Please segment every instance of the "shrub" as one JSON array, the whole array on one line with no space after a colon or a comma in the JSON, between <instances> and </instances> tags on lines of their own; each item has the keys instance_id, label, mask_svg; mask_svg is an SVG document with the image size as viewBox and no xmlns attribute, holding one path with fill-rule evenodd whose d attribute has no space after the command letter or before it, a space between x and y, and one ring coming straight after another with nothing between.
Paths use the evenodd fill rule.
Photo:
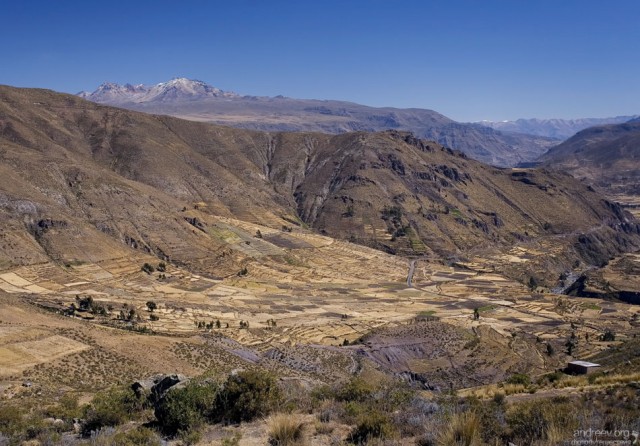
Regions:
<instances>
[{"instance_id":1,"label":"shrub","mask_svg":"<svg viewBox=\"0 0 640 446\"><path fill-rule=\"evenodd\" d=\"M233 436L224 438L222 439L221 446L238 446L239 442L242 438L242 434L239 432L235 432Z\"/></svg>"},{"instance_id":2,"label":"shrub","mask_svg":"<svg viewBox=\"0 0 640 446\"><path fill-rule=\"evenodd\" d=\"M269 422L269 444L273 446L288 446L296 444L302 440L304 432L304 424L296 417L290 414L279 414L272 417Z\"/></svg>"},{"instance_id":3,"label":"shrub","mask_svg":"<svg viewBox=\"0 0 640 446\"><path fill-rule=\"evenodd\" d=\"M508 378L506 382L509 384L520 384L526 386L528 386L531 382L529 375L517 373L512 375Z\"/></svg>"},{"instance_id":4,"label":"shrub","mask_svg":"<svg viewBox=\"0 0 640 446\"><path fill-rule=\"evenodd\" d=\"M0 406L0 433L7 435L12 435L23 431L25 428L24 410L22 408L6 405Z\"/></svg>"},{"instance_id":5,"label":"shrub","mask_svg":"<svg viewBox=\"0 0 640 446\"><path fill-rule=\"evenodd\" d=\"M249 421L257 417L267 415L280 403L280 391L273 376L255 371L242 371L228 377L217 396L214 418L218 420L234 422Z\"/></svg>"},{"instance_id":6,"label":"shrub","mask_svg":"<svg viewBox=\"0 0 640 446\"><path fill-rule=\"evenodd\" d=\"M202 434L200 430L193 429L186 431L182 431L178 434L181 441L181 446L187 446L196 445L202 438Z\"/></svg>"},{"instance_id":7,"label":"shrub","mask_svg":"<svg viewBox=\"0 0 640 446\"><path fill-rule=\"evenodd\" d=\"M555 353L555 349L551 343L547 343L546 346L546 352L548 356L553 356Z\"/></svg>"},{"instance_id":8,"label":"shrub","mask_svg":"<svg viewBox=\"0 0 640 446\"><path fill-rule=\"evenodd\" d=\"M152 265L148 263L144 263L144 264L141 269L143 271L149 274L153 273L155 270L155 269Z\"/></svg>"},{"instance_id":9,"label":"shrub","mask_svg":"<svg viewBox=\"0 0 640 446\"><path fill-rule=\"evenodd\" d=\"M601 337L601 340L606 342L610 342L615 341L616 337L615 333L612 331L608 329L607 329Z\"/></svg>"},{"instance_id":10,"label":"shrub","mask_svg":"<svg viewBox=\"0 0 640 446\"><path fill-rule=\"evenodd\" d=\"M145 427L140 427L115 434L112 439L113 445L122 446L160 446L162 443L157 433L150 429Z\"/></svg>"},{"instance_id":11,"label":"shrub","mask_svg":"<svg viewBox=\"0 0 640 446\"><path fill-rule=\"evenodd\" d=\"M374 439L383 439L391 437L395 431L391 422L387 415L377 410L372 410L360 415L356 426L349 436L349 441L355 444L365 444Z\"/></svg>"},{"instance_id":12,"label":"shrub","mask_svg":"<svg viewBox=\"0 0 640 446\"><path fill-rule=\"evenodd\" d=\"M504 393L503 393L498 392L493 395L493 402L498 405L501 405L505 403L505 397Z\"/></svg>"},{"instance_id":13,"label":"shrub","mask_svg":"<svg viewBox=\"0 0 640 446\"><path fill-rule=\"evenodd\" d=\"M85 436L90 435L92 431L96 431L107 426L116 426L133 419L144 409L144 401L138 398L130 388L125 387L111 389L97 394L89 405L85 407L83 423L81 427L81 433Z\"/></svg>"},{"instance_id":14,"label":"shrub","mask_svg":"<svg viewBox=\"0 0 640 446\"><path fill-rule=\"evenodd\" d=\"M157 304L153 301L147 301L146 304L147 307L150 312L153 312L156 308L157 310Z\"/></svg>"},{"instance_id":15,"label":"shrub","mask_svg":"<svg viewBox=\"0 0 640 446\"><path fill-rule=\"evenodd\" d=\"M45 409L44 414L49 417L61 419L66 421L70 421L75 418L82 418L82 412L78 402L78 396L71 392L67 392L61 397L56 405Z\"/></svg>"},{"instance_id":16,"label":"shrub","mask_svg":"<svg viewBox=\"0 0 640 446\"><path fill-rule=\"evenodd\" d=\"M370 398L375 390L374 386L370 383L359 377L353 377L350 381L337 391L336 398L341 401L357 401L361 402Z\"/></svg>"},{"instance_id":17,"label":"shrub","mask_svg":"<svg viewBox=\"0 0 640 446\"><path fill-rule=\"evenodd\" d=\"M160 262L158 265L157 270L160 272L166 272L166 263L164 262Z\"/></svg>"},{"instance_id":18,"label":"shrub","mask_svg":"<svg viewBox=\"0 0 640 446\"><path fill-rule=\"evenodd\" d=\"M209 382L195 382L191 381L181 388L177 386L170 389L164 397L157 404L155 410L155 415L164 432L169 435L175 435L180 432L187 432L199 428L212 414L217 392L217 384Z\"/></svg>"}]
</instances>

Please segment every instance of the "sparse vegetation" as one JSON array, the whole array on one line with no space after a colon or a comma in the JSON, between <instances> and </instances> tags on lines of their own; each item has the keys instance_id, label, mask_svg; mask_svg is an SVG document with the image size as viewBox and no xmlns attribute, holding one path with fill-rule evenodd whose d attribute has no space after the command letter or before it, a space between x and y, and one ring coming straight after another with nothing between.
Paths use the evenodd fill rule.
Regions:
<instances>
[{"instance_id":1,"label":"sparse vegetation","mask_svg":"<svg viewBox=\"0 0 640 446\"><path fill-rule=\"evenodd\" d=\"M268 420L269 438L269 444L273 446L294 446L300 444L303 439L304 429L304 425L297 416L290 414L278 414L273 416Z\"/></svg>"}]
</instances>

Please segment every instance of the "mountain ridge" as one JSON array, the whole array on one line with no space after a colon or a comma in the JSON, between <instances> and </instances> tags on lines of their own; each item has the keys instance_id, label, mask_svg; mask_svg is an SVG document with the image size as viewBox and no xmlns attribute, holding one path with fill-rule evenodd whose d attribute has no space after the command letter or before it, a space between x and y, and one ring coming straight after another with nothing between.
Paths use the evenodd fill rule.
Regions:
<instances>
[{"instance_id":1,"label":"mountain ridge","mask_svg":"<svg viewBox=\"0 0 640 446\"><path fill-rule=\"evenodd\" d=\"M580 132L561 144L552 148L538 159L538 164L551 168L566 170L574 175L606 190L613 195L624 194L640 195L640 189L638 185L640 181L640 120L636 119L620 124L591 127Z\"/></svg>"},{"instance_id":2,"label":"mountain ridge","mask_svg":"<svg viewBox=\"0 0 640 446\"><path fill-rule=\"evenodd\" d=\"M399 254L452 258L502 252L517 244L547 240L559 252L553 261L544 256L515 266L502 262L503 268L518 279L552 269L554 278L578 258L597 263L640 244L638 223L617 207L565 173L500 169L470 159L464 154L400 131L329 134L250 131L130 111L92 103L77 97L47 91L0 87L1 189L3 193L0 215L4 222L7 242L0 251L0 264L35 263L49 257L62 263L103 257L103 248L119 252L133 248L200 271L202 261L220 265L219 271L239 271L246 256L226 256L205 222L212 216L235 219L276 228L308 225L319 233Z\"/></svg>"},{"instance_id":3,"label":"mountain ridge","mask_svg":"<svg viewBox=\"0 0 640 446\"><path fill-rule=\"evenodd\" d=\"M602 118L589 118L567 119L553 118L543 119L539 118L519 119L511 121L482 121L478 123L504 132L517 133L522 133L553 138L561 140L565 140L571 137L580 131L590 127L611 124L615 124L627 122L633 119L638 119L638 115L632 115L628 116L621 116Z\"/></svg>"},{"instance_id":4,"label":"mountain ridge","mask_svg":"<svg viewBox=\"0 0 640 446\"><path fill-rule=\"evenodd\" d=\"M476 124L459 123L433 110L416 108L404 109L389 107L376 108L339 100L294 99L285 97L241 96L231 92L224 92L200 81L199 87L192 87L198 82L178 77L174 94L157 94L151 92L164 89L165 83L145 88L143 93L110 83L106 91L99 89L92 93L80 93L81 97L96 102L154 114L164 114L185 119L264 131L307 131L337 134L352 131L379 131L392 129L411 131L419 137L430 139L464 152L476 159L499 166L512 166L524 161L531 161L551 147L556 141L549 138L520 134L508 134ZM192 92L207 89L215 93L197 94Z\"/></svg>"}]
</instances>

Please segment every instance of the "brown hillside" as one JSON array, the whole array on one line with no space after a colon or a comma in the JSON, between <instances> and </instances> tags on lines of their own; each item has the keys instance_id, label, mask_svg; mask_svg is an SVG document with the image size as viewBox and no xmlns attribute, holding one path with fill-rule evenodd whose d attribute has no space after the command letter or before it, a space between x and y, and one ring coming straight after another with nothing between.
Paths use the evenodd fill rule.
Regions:
<instances>
[{"instance_id":1,"label":"brown hillside","mask_svg":"<svg viewBox=\"0 0 640 446\"><path fill-rule=\"evenodd\" d=\"M618 252L638 245L637 227L627 214L567 175L542 171L516 171L489 167L443 147L416 139L406 132L351 133L334 136L315 133L268 133L234 129L100 106L72 96L45 91L1 87L0 117L2 214L5 241L0 254L5 265L37 263L49 258L59 262L96 260L111 252L126 252L132 247L180 264L219 263L219 276L236 271L243 257L224 255L224 245L208 233L206 215L219 215L274 227L300 225L298 218L323 233L389 251L412 255L465 256L471 253L501 251L515 244L542 237L568 249L578 242L578 254L586 261L599 263ZM580 233L588 233L585 250L577 240Z\"/></svg>"}]
</instances>

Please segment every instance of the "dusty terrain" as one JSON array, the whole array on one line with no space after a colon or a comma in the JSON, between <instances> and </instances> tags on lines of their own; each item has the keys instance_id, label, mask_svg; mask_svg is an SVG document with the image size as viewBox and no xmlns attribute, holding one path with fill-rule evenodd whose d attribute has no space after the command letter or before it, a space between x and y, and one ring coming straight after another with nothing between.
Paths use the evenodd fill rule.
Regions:
<instances>
[{"instance_id":1,"label":"dusty terrain","mask_svg":"<svg viewBox=\"0 0 640 446\"><path fill-rule=\"evenodd\" d=\"M638 333L638 307L601 293L592 298L560 295L583 275L594 274L612 287L635 289L640 226L629 212L567 175L539 170L493 168L405 133L325 135L251 132L98 106L71 96L2 87L0 109L0 392L2 399L49 404L69 392L87 401L100 389L161 373L222 377L236 369L272 371L281 379L311 386L344 382L364 370L405 381L430 394L496 385L518 372L536 378L563 367L570 358L595 359L632 340Z\"/></svg>"}]
</instances>

